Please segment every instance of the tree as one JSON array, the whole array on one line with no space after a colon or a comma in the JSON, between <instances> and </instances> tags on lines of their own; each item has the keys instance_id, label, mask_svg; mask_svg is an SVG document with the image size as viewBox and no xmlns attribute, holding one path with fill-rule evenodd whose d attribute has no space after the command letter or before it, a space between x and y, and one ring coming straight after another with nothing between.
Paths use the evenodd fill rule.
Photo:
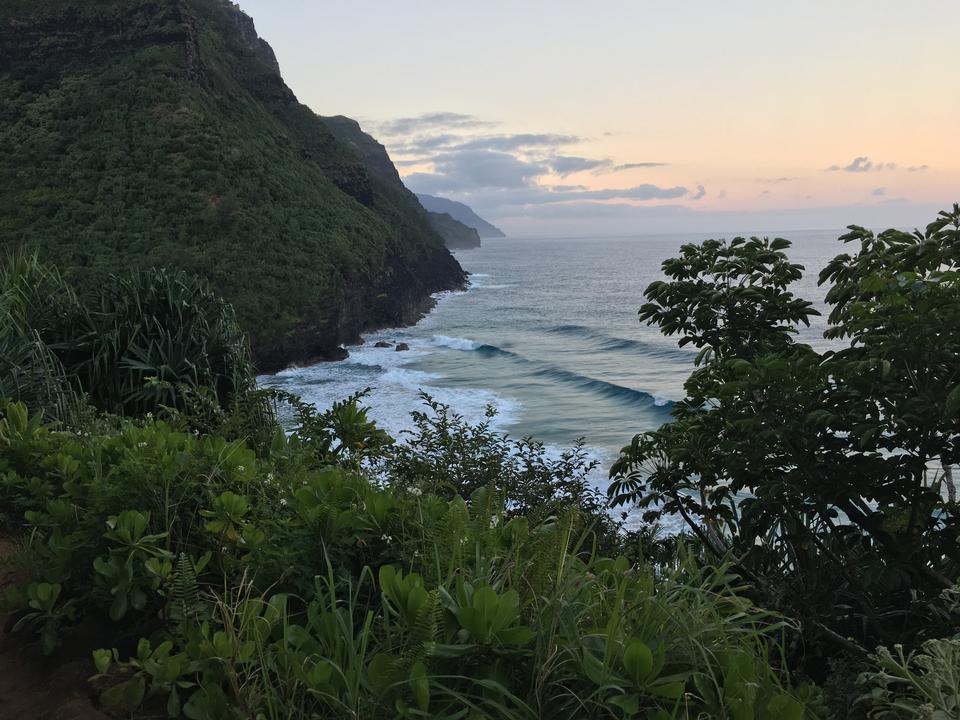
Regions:
<instances>
[{"instance_id":1,"label":"tree","mask_svg":"<svg viewBox=\"0 0 960 720\"><path fill-rule=\"evenodd\" d=\"M789 288L804 272L787 259L788 240L739 239L686 246L662 267L669 280L650 284L639 317L701 350L671 424L635 437L611 470L613 504L639 503L650 519L666 513L679 514L712 553L731 555L765 601L803 620L808 640L826 640L854 649L881 641L908 641L939 620L935 598L957 580L959 558L957 505L944 487L944 469L960 460L960 206L956 205L921 232L889 230L878 235L855 225L840 240L861 245L856 253L837 256L819 276L832 309L826 336L837 341L837 349L821 353L792 339L798 326L816 313L810 302L794 297Z\"/></svg>"}]
</instances>

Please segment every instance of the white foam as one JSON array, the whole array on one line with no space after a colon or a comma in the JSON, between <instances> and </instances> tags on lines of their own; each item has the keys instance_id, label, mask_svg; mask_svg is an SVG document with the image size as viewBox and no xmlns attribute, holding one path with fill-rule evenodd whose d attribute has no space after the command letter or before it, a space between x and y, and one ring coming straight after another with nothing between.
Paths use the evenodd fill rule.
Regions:
<instances>
[{"instance_id":1,"label":"white foam","mask_svg":"<svg viewBox=\"0 0 960 720\"><path fill-rule=\"evenodd\" d=\"M359 391L370 388L370 393L363 402L378 425L396 437L413 425L409 413L426 409L418 394L423 391L461 416L471 424L485 422L487 406L493 406L498 412L491 425L496 431L504 431L518 420L520 409L519 402L491 391L477 388L447 387L436 383L443 380L443 375L403 367L430 353L447 340L467 348L469 340L443 337L439 345L434 342L414 339L397 332L384 331L366 336L367 345L350 348L350 357L345 360L286 370L277 375L259 378L261 385L282 388L298 395L304 400L323 410ZM411 351L398 352L390 348L375 348L371 345L379 339L411 344Z\"/></svg>"},{"instance_id":2,"label":"white foam","mask_svg":"<svg viewBox=\"0 0 960 720\"><path fill-rule=\"evenodd\" d=\"M673 402L672 400L656 393L654 396L654 405L658 407L663 407Z\"/></svg>"},{"instance_id":3,"label":"white foam","mask_svg":"<svg viewBox=\"0 0 960 720\"><path fill-rule=\"evenodd\" d=\"M472 351L480 347L480 343L468 339L462 338L451 337L443 335L433 335L431 342L432 344L439 347L445 347L457 350Z\"/></svg>"},{"instance_id":4,"label":"white foam","mask_svg":"<svg viewBox=\"0 0 960 720\"><path fill-rule=\"evenodd\" d=\"M387 370L377 377L375 381L378 385L393 385L409 389L417 392L422 388L429 386L430 381L442 379L442 375L398 367L394 367Z\"/></svg>"}]
</instances>

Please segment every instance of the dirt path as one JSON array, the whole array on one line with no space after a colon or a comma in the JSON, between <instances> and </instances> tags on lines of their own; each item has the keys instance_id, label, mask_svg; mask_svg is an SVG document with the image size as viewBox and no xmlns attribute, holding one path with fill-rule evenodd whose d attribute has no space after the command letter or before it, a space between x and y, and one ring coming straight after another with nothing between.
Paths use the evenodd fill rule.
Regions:
<instances>
[{"instance_id":1,"label":"dirt path","mask_svg":"<svg viewBox=\"0 0 960 720\"><path fill-rule=\"evenodd\" d=\"M22 647L18 638L10 637L6 631L6 617L0 620L0 720L109 720L108 716L96 710L90 698L87 679L93 672L92 663L87 658L61 658L54 660L43 658L39 653ZM0 592L12 581L14 572L4 560L16 552L16 545L8 539L0 538Z\"/></svg>"}]
</instances>

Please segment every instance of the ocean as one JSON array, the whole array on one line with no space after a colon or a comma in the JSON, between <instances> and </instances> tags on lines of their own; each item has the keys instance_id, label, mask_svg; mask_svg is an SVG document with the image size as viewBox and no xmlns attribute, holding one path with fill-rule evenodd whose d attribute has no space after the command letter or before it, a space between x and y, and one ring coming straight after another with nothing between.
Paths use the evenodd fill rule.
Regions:
<instances>
[{"instance_id":1,"label":"ocean","mask_svg":"<svg viewBox=\"0 0 960 720\"><path fill-rule=\"evenodd\" d=\"M651 236L483 240L483 248L455 253L472 278L469 290L438 295L435 309L415 326L369 333L363 345L347 347L351 356L343 361L290 369L260 379L261 385L285 389L322 408L369 386L372 390L367 400L373 418L396 438L411 425L410 412L422 408L419 391L426 392L472 422L482 422L488 404L497 409L493 428L515 437L530 436L546 444L554 455L583 437L591 456L600 463L591 480L605 489L608 469L620 450L636 434L669 421L671 403L683 397L683 383L693 367L695 351L677 348L677 338L662 337L657 328L639 324L637 315L647 284L662 277L661 264L684 244L708 239L709 234ZM842 230L755 234L791 239L790 258L808 269L793 291L824 309L817 276L824 265L844 248L837 240ZM823 347L824 316L800 333L801 341ZM373 346L380 340L410 345L408 353Z\"/></svg>"}]
</instances>

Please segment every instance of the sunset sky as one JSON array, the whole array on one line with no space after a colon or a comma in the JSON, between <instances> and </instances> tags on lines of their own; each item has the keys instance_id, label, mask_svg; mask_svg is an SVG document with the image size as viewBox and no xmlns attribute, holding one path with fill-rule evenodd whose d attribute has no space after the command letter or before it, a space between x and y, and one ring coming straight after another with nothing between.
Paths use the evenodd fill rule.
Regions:
<instances>
[{"instance_id":1,"label":"sunset sky","mask_svg":"<svg viewBox=\"0 0 960 720\"><path fill-rule=\"evenodd\" d=\"M460 200L515 235L766 230L924 224L941 208L960 200L960 46L956 40L956 0L844 0L693 2L609 1L487 2L242 0L241 4L276 51L287 83L318 114L348 114L386 145L410 189Z\"/></svg>"}]
</instances>

